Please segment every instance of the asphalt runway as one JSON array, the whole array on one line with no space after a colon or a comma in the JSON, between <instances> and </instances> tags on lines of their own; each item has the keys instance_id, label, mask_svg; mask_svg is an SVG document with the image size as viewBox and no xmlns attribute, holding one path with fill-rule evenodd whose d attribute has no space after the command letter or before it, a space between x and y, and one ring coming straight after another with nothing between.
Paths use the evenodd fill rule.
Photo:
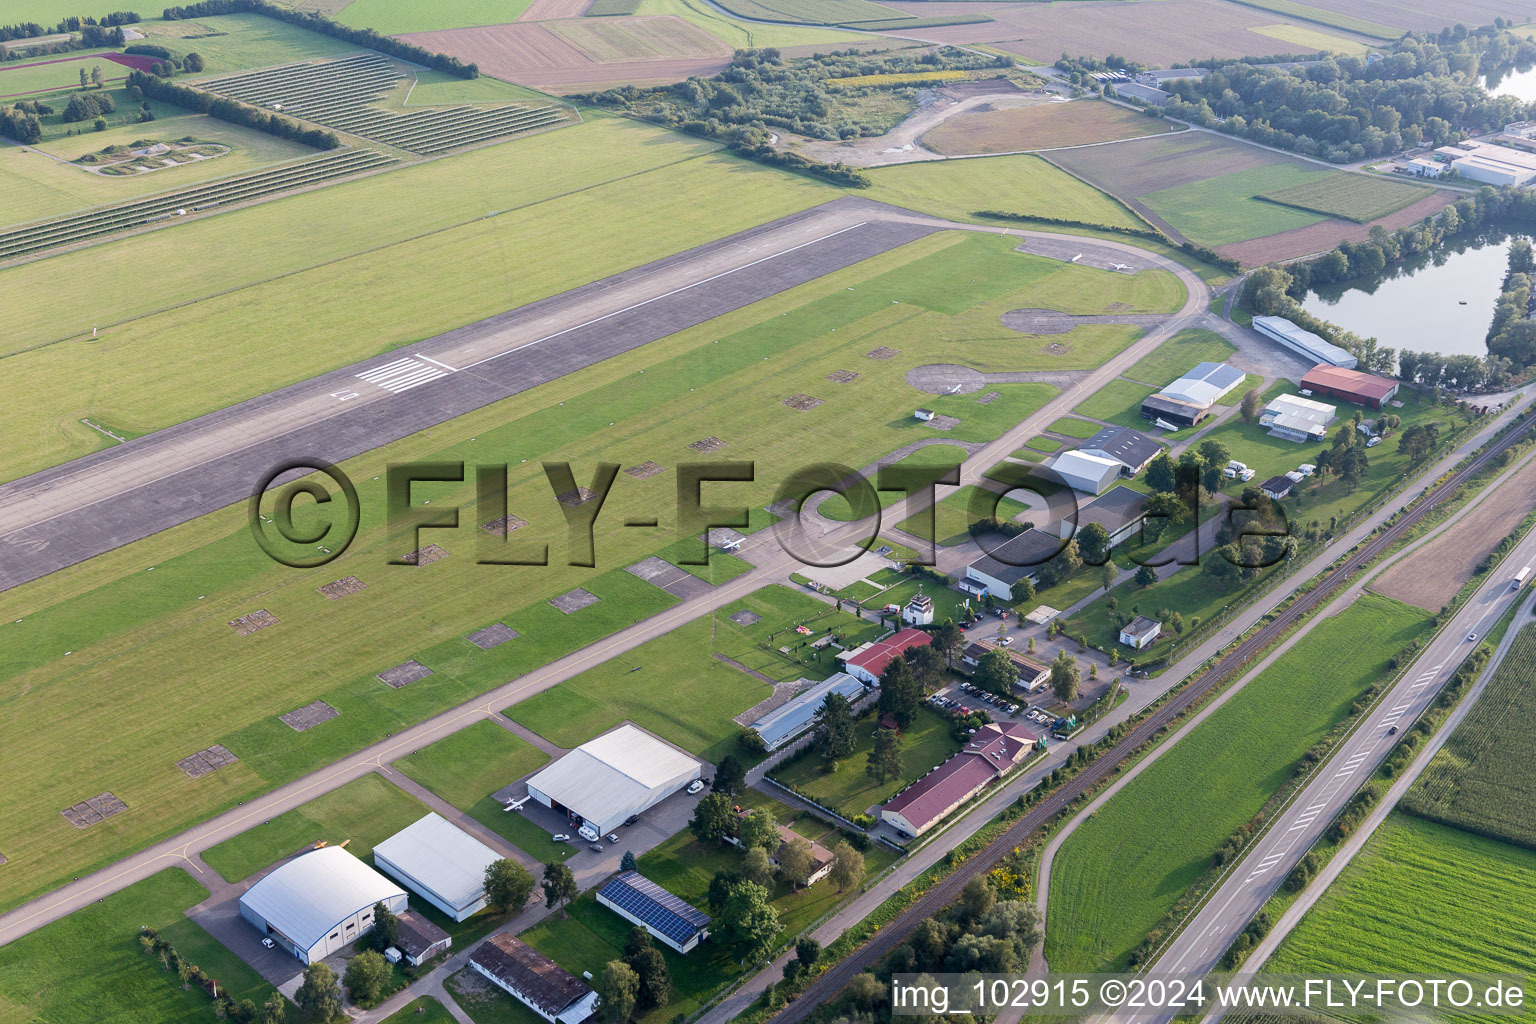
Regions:
<instances>
[{"instance_id":1,"label":"asphalt runway","mask_svg":"<svg viewBox=\"0 0 1536 1024\"><path fill-rule=\"evenodd\" d=\"M337 463L909 243L943 227L942 222L868 200L844 198L775 221L305 381L0 486L0 590L8 589L248 498L258 481L285 459L307 457Z\"/></svg>"}]
</instances>

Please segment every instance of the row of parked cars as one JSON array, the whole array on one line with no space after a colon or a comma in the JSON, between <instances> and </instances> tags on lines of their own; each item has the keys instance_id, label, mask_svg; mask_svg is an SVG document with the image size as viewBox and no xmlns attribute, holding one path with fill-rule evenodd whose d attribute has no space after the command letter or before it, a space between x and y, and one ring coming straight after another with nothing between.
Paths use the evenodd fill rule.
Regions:
<instances>
[{"instance_id":1,"label":"row of parked cars","mask_svg":"<svg viewBox=\"0 0 1536 1024\"><path fill-rule=\"evenodd\" d=\"M966 700L988 705L999 711L1012 715L1018 714L1020 709L1019 705L999 696L980 689L967 682L959 682L958 689L966 696L964 700L937 694L930 696L929 702L939 708L967 713L974 709L966 706Z\"/></svg>"}]
</instances>

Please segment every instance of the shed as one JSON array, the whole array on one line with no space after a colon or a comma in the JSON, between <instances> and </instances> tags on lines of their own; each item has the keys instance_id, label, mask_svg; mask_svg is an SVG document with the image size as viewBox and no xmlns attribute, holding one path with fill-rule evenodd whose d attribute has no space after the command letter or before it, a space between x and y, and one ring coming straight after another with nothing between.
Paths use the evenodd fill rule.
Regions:
<instances>
[{"instance_id":1,"label":"shed","mask_svg":"<svg viewBox=\"0 0 1536 1024\"><path fill-rule=\"evenodd\" d=\"M621 871L597 891L596 901L630 922L640 927L677 952L686 954L707 936L711 917L635 871Z\"/></svg>"},{"instance_id":2,"label":"shed","mask_svg":"<svg viewBox=\"0 0 1536 1024\"><path fill-rule=\"evenodd\" d=\"M1119 631L1119 642L1138 650L1144 649L1156 641L1161 631L1161 622L1146 616L1138 616Z\"/></svg>"},{"instance_id":3,"label":"shed","mask_svg":"<svg viewBox=\"0 0 1536 1024\"><path fill-rule=\"evenodd\" d=\"M599 1001L597 993L583 981L557 965L546 956L510 934L500 933L489 938L470 955L469 964L472 969L530 1008L549 1024L581 1024L593 1015Z\"/></svg>"}]
</instances>

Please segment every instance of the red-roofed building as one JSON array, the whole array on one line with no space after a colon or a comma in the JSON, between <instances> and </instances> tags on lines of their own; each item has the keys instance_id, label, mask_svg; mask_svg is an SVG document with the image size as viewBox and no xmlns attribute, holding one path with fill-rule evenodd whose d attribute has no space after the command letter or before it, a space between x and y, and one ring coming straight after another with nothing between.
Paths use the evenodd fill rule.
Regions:
<instances>
[{"instance_id":1,"label":"red-roofed building","mask_svg":"<svg viewBox=\"0 0 1536 1024\"><path fill-rule=\"evenodd\" d=\"M1397 394L1399 385L1397 381L1352 369L1323 364L1319 364L1305 374L1301 380L1300 387L1313 392L1340 398L1352 403L1379 409Z\"/></svg>"},{"instance_id":2,"label":"red-roofed building","mask_svg":"<svg viewBox=\"0 0 1536 1024\"><path fill-rule=\"evenodd\" d=\"M945 762L909 786L882 807L881 818L905 835L919 836L991 783L1001 778L1028 758L1040 739L1039 734L1019 723L990 723L977 730L962 749Z\"/></svg>"},{"instance_id":3,"label":"red-roofed building","mask_svg":"<svg viewBox=\"0 0 1536 1024\"><path fill-rule=\"evenodd\" d=\"M878 684L880 676L890 662L910 649L931 644L932 638L930 634L915 628L905 628L891 636L864 644L852 650L838 654L838 660L844 663L844 671L870 685Z\"/></svg>"}]
</instances>

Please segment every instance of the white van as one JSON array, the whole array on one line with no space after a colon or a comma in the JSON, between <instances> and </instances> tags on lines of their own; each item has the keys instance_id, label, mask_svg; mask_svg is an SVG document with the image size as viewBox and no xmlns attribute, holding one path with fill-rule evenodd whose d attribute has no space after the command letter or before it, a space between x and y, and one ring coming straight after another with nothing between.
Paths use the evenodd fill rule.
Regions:
<instances>
[{"instance_id":1,"label":"white van","mask_svg":"<svg viewBox=\"0 0 1536 1024\"><path fill-rule=\"evenodd\" d=\"M581 838L590 841L596 841L599 837L599 832L590 824L583 824L578 832Z\"/></svg>"}]
</instances>

